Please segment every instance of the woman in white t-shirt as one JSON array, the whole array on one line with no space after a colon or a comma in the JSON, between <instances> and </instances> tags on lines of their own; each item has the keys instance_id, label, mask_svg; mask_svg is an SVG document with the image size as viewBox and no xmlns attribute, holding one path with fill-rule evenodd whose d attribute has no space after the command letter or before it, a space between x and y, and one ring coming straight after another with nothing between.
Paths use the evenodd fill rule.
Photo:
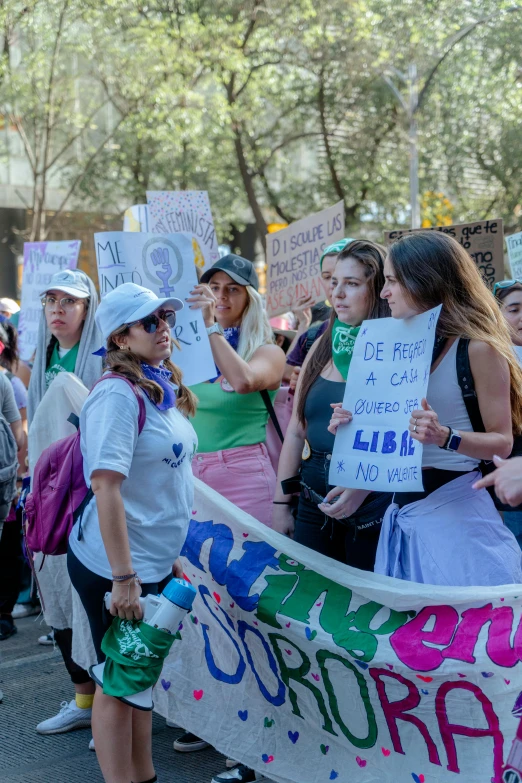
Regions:
<instances>
[{"instance_id":1,"label":"woman in white t-shirt","mask_svg":"<svg viewBox=\"0 0 522 783\"><path fill-rule=\"evenodd\" d=\"M100 381L84 405L80 418L81 440L85 479L94 494L81 520L74 527L69 540L68 564L71 581L78 592L88 616L97 656L102 661L101 641L112 620L101 613L105 592L112 592L111 615L129 619L141 618L140 595L160 592L174 574L181 575L180 565L176 562L187 532L193 501L193 482L191 463L197 444L196 433L186 417L195 413L196 398L182 383L180 370L170 361L172 346L170 330L175 324L175 312L184 306L179 299L159 299L148 289L129 283L117 288L104 298L96 314L96 321L107 344L106 364L111 371L124 376L135 386L134 391L124 379L110 378ZM98 760L107 783L148 783L156 780L151 753L152 713L136 709L96 688L93 712L93 732ZM140 428L140 393L144 399L146 417Z\"/></svg>"}]
</instances>

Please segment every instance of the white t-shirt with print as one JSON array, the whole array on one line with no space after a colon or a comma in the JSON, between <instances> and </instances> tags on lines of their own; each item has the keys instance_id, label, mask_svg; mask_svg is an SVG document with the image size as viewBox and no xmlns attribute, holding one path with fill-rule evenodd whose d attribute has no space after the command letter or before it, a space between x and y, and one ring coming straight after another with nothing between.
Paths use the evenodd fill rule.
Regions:
<instances>
[{"instance_id":1,"label":"white t-shirt with print","mask_svg":"<svg viewBox=\"0 0 522 783\"><path fill-rule=\"evenodd\" d=\"M145 395L146 421L142 433L138 436L138 402L132 389L121 379L107 379L97 385L84 404L80 417L81 443L85 481L90 487L90 477L95 470L114 470L126 476L121 486L121 495L124 503L133 568L144 582L156 582L168 576L184 542L191 516L194 495L191 462L197 447L197 436L190 422L175 408L160 412ZM79 522L74 526L69 541L73 553L91 571L106 578L111 578L111 570L100 532L96 502L93 497L84 513L82 523L82 540L78 540Z\"/></svg>"}]
</instances>

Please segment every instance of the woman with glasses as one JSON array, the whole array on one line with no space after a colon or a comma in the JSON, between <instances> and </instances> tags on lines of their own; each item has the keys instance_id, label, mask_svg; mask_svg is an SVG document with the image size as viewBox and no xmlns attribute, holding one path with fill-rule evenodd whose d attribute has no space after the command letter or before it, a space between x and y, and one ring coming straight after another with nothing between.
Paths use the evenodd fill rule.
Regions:
<instances>
[{"instance_id":1,"label":"woman with glasses","mask_svg":"<svg viewBox=\"0 0 522 783\"><path fill-rule=\"evenodd\" d=\"M87 399L80 416L81 444L85 481L94 493L80 521L76 523L69 538L68 567L72 583L79 594L88 617L98 661L104 661L101 642L115 615L128 620L141 619L140 595L161 592L174 573L183 576L178 557L187 532L193 504L193 482L191 462L197 446L196 433L186 417L195 415L196 397L183 385L181 371L171 362L172 344L170 329L175 323L175 312L184 306L178 298L160 299L151 291L128 282L108 293L95 314L106 348L107 370L124 378L102 378ZM152 712L139 710L105 693L97 686L93 710L93 732L98 760L106 783L151 783L156 780L151 751ZM112 595L110 615L101 613L106 592Z\"/></svg>"},{"instance_id":2,"label":"woman with glasses","mask_svg":"<svg viewBox=\"0 0 522 783\"><path fill-rule=\"evenodd\" d=\"M65 269L52 276L47 288L41 292L42 307L35 358L28 391L28 421L30 429L38 407L50 388L55 377L62 372L73 373L89 390L100 377L102 372L102 359L92 354L101 346L101 339L94 318L99 301L93 281L80 270ZM69 702L63 702L57 714L39 723L35 729L42 734L56 734L90 726L94 689L94 685L87 671L73 660L73 600L65 555L42 558L39 554L35 560L39 591L43 601L45 622L53 629L55 642L59 648L75 690L75 698ZM29 461L34 466L41 449L36 444L36 437L29 429ZM71 411L64 411L65 420ZM52 433L48 445L54 441Z\"/></svg>"},{"instance_id":3,"label":"woman with glasses","mask_svg":"<svg viewBox=\"0 0 522 783\"><path fill-rule=\"evenodd\" d=\"M298 542L332 558L365 570L373 570L382 517L391 500L391 495L353 490L344 491L341 498L331 495L332 505L324 505L322 501L331 489L328 477L334 438L327 430L331 414L331 407L343 399L347 376L354 344L363 320L389 315L388 306L378 297L384 282L383 272L384 248L372 242L363 240L349 240L338 254L332 276L332 290L330 296L333 308L326 333L315 342L306 358L297 386L294 409L280 457L277 488L274 503L273 527L283 534L290 535ZM292 492L301 491L295 521L291 510Z\"/></svg>"}]
</instances>

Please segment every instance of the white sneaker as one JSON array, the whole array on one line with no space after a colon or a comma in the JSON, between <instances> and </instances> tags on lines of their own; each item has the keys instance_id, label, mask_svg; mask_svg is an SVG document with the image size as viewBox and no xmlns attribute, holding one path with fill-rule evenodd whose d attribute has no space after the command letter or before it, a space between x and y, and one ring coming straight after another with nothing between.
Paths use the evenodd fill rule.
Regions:
<instances>
[{"instance_id":1,"label":"white sneaker","mask_svg":"<svg viewBox=\"0 0 522 783\"><path fill-rule=\"evenodd\" d=\"M235 766L229 769L224 772L213 777L211 783L269 783L270 779L265 777L262 773L257 772L238 762Z\"/></svg>"},{"instance_id":2,"label":"white sneaker","mask_svg":"<svg viewBox=\"0 0 522 783\"><path fill-rule=\"evenodd\" d=\"M40 606L36 606L32 604L21 604L17 603L14 607L12 612L12 616L14 620L19 619L30 616L40 614L41 610Z\"/></svg>"},{"instance_id":3,"label":"white sneaker","mask_svg":"<svg viewBox=\"0 0 522 783\"><path fill-rule=\"evenodd\" d=\"M81 728L86 728L91 726L92 708L84 709L78 708L74 699L68 703L65 701L61 703L61 708L58 714L38 724L36 728L37 733L46 735L53 734L62 733Z\"/></svg>"},{"instance_id":4,"label":"white sneaker","mask_svg":"<svg viewBox=\"0 0 522 783\"><path fill-rule=\"evenodd\" d=\"M90 742L89 743L89 750L95 752L95 747L94 738L91 738Z\"/></svg>"},{"instance_id":5,"label":"white sneaker","mask_svg":"<svg viewBox=\"0 0 522 783\"><path fill-rule=\"evenodd\" d=\"M38 638L38 643L41 645L47 646L54 645L54 632L52 629L51 632L47 634L43 635Z\"/></svg>"}]
</instances>

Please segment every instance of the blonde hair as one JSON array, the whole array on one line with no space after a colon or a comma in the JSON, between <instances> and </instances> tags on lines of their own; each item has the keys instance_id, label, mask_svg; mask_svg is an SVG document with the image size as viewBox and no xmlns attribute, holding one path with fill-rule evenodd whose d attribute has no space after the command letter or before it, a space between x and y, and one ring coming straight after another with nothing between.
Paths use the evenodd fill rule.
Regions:
<instances>
[{"instance_id":1,"label":"blonde hair","mask_svg":"<svg viewBox=\"0 0 522 783\"><path fill-rule=\"evenodd\" d=\"M122 326L110 335L107 342L107 353L105 359L106 366L114 372L122 375L145 391L151 400L156 404L163 402L164 392L160 385L146 378L143 373L140 356L130 350L121 350L114 338L129 332L129 326ZM178 387L176 407L187 416L194 417L197 407L197 398L189 388L182 384L182 373L179 367L169 359L163 361L163 367L171 372L170 380ZM171 342L180 350L179 343L175 340Z\"/></svg>"},{"instance_id":2,"label":"blonde hair","mask_svg":"<svg viewBox=\"0 0 522 783\"><path fill-rule=\"evenodd\" d=\"M475 263L463 247L452 237L435 230L404 235L388 249L389 255L398 283L403 286L414 304L431 308L443 304L437 327L437 333L445 337L463 337L487 343L507 361L509 367L511 410L514 434L522 433L522 370L514 352L508 326L493 296L484 283Z\"/></svg>"},{"instance_id":3,"label":"blonde hair","mask_svg":"<svg viewBox=\"0 0 522 783\"><path fill-rule=\"evenodd\" d=\"M258 348L266 344L273 344L274 340L272 328L269 323L268 317L263 306L263 301L259 293L251 286L247 284L246 289L249 300L246 308L243 313L240 329L240 335L237 352L242 359L248 363Z\"/></svg>"}]
</instances>

